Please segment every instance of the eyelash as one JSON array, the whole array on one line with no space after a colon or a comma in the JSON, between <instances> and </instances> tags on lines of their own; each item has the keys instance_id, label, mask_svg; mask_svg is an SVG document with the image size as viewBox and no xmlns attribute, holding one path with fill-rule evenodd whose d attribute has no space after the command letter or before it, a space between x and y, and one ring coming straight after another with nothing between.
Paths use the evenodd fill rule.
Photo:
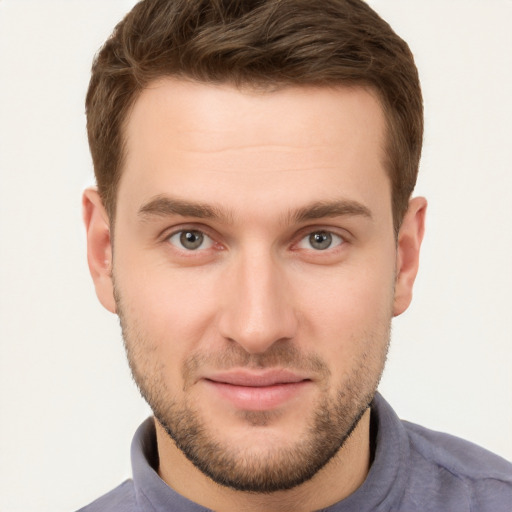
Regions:
<instances>
[{"instance_id":1,"label":"eyelash","mask_svg":"<svg viewBox=\"0 0 512 512\"><path fill-rule=\"evenodd\" d=\"M195 227L185 228L187 227L175 231L165 236L165 241L173 246L177 249L191 256L215 247L219 250L223 246L218 243L201 227ZM308 228L307 231L302 231L296 239L297 241L291 245L292 250L301 250L310 251L321 254L325 252L329 253L344 245L347 241L346 236L337 233L331 229L321 228L314 229ZM202 239L197 247L193 248L188 248L183 246L183 237L187 234L194 234L199 235ZM315 235L320 235L325 237L328 245L324 248L316 248L311 247L312 239ZM300 246L305 243L309 243L310 247ZM206 242L207 247L200 247ZM317 243L322 244L321 238ZM191 239L191 243L195 242Z\"/></svg>"},{"instance_id":2,"label":"eyelash","mask_svg":"<svg viewBox=\"0 0 512 512\"><path fill-rule=\"evenodd\" d=\"M186 252L195 252L201 250L205 250L211 248L215 243L213 239L207 234L203 231L198 229L182 229L173 233L166 237L166 240L173 245ZM202 239L200 244L195 249L187 248L183 246L183 237L187 235L199 235ZM178 237L181 247L178 247L178 243L174 244L172 240ZM208 245L206 248L199 249L204 242ZM193 243L193 241L190 242Z\"/></svg>"},{"instance_id":3,"label":"eyelash","mask_svg":"<svg viewBox=\"0 0 512 512\"><path fill-rule=\"evenodd\" d=\"M330 249L333 250L342 245L346 242L343 236L332 231L325 229L317 229L319 230L310 231L304 236L302 236L298 242L294 246L300 249L310 250L321 253ZM323 248L314 248L310 246L314 243L318 243L321 244L327 240L328 245ZM309 243L310 247L301 247L299 246L305 242ZM319 237L323 237L323 240L319 239L312 241L315 236Z\"/></svg>"}]
</instances>

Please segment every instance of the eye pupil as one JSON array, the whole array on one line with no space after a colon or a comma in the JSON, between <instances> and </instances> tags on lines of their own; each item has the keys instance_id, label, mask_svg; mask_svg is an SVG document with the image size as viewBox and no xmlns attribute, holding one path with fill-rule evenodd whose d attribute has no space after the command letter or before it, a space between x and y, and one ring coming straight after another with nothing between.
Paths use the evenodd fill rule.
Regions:
<instances>
[{"instance_id":1,"label":"eye pupil","mask_svg":"<svg viewBox=\"0 0 512 512\"><path fill-rule=\"evenodd\" d=\"M324 250L328 248L332 243L332 235L327 232L322 231L320 232L312 233L309 237L309 241L312 247L318 250Z\"/></svg>"},{"instance_id":2,"label":"eye pupil","mask_svg":"<svg viewBox=\"0 0 512 512\"><path fill-rule=\"evenodd\" d=\"M201 232L197 231L183 231L180 236L180 242L182 246L188 249L196 249L201 246L203 242L204 236Z\"/></svg>"}]
</instances>

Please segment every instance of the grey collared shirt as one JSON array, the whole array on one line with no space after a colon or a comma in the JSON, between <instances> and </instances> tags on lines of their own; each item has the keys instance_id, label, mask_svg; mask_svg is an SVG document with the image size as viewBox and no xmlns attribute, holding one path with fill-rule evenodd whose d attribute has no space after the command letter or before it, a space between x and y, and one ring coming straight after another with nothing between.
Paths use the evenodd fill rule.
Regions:
<instances>
[{"instance_id":1,"label":"grey collared shirt","mask_svg":"<svg viewBox=\"0 0 512 512\"><path fill-rule=\"evenodd\" d=\"M512 512L512 464L500 457L464 440L400 420L386 401L377 393L372 404L372 419L375 447L375 455L370 471L364 483L352 494L345 499L323 510L324 512ZM87 512L204 512L209 510L183 497L167 485L157 474L158 458L154 422L150 417L138 429L133 439L131 450L133 477L80 511Z\"/></svg>"}]
</instances>

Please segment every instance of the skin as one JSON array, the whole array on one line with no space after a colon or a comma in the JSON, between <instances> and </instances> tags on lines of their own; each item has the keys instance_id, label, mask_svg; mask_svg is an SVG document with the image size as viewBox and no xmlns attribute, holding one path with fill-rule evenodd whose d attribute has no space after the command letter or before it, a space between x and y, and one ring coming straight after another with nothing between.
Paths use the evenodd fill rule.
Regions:
<instances>
[{"instance_id":1,"label":"skin","mask_svg":"<svg viewBox=\"0 0 512 512\"><path fill-rule=\"evenodd\" d=\"M110 223L95 189L84 193L84 214L88 238L88 262L100 301L109 310L120 315L130 364L138 385L155 412L161 478L182 495L214 510L276 510L305 511L323 508L348 496L362 484L370 467L368 402L378 386L387 351L391 318L402 313L410 303L424 229L425 199L416 197L411 202L396 240L393 230L390 183L384 167L385 123L381 106L372 91L364 88L287 88L269 93L167 79L155 82L140 95L126 123L126 161L119 187L114 241L111 237ZM243 492L212 481L187 458L161 425L183 415L185 425L199 425L206 434L197 441L214 440L236 463L243 454L243 462L233 470L256 474L284 466L283 453L293 454L315 437L315 413L327 409L334 414L338 405L343 414L328 428L341 438L354 431L323 465L299 485L269 493ZM288 394L281 392L290 383L278 384L278 401L269 389L249 390L249 399L235 385L235 400L218 385L219 374L238 372L257 380L276 369L290 371L301 383ZM204 244L193 250L184 248L180 236L185 229L205 233ZM330 247L320 249L312 244L311 233L332 236Z\"/></svg>"}]
</instances>

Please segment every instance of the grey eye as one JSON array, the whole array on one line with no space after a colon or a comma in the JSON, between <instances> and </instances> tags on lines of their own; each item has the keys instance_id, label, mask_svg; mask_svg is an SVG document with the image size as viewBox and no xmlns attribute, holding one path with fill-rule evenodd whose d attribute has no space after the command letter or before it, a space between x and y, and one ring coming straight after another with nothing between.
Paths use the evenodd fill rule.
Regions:
<instances>
[{"instance_id":1,"label":"grey eye","mask_svg":"<svg viewBox=\"0 0 512 512\"><path fill-rule=\"evenodd\" d=\"M193 251L199 249L205 249L210 248L213 244L212 239L199 230L183 230L173 234L169 239L169 242L180 249L184 249L189 251Z\"/></svg>"},{"instance_id":2,"label":"grey eye","mask_svg":"<svg viewBox=\"0 0 512 512\"><path fill-rule=\"evenodd\" d=\"M321 232L316 232L309 235L309 242L312 248L319 250L324 250L330 247L333 241L333 237L331 233L323 231L319 231Z\"/></svg>"},{"instance_id":3,"label":"grey eye","mask_svg":"<svg viewBox=\"0 0 512 512\"><path fill-rule=\"evenodd\" d=\"M305 236L296 246L300 249L320 251L330 249L341 245L346 241L339 235L329 231L321 230L319 231L315 231Z\"/></svg>"},{"instance_id":4,"label":"grey eye","mask_svg":"<svg viewBox=\"0 0 512 512\"><path fill-rule=\"evenodd\" d=\"M180 235L180 242L182 246L190 250L194 250L201 246L204 237L203 234L197 231L183 231Z\"/></svg>"}]
</instances>

